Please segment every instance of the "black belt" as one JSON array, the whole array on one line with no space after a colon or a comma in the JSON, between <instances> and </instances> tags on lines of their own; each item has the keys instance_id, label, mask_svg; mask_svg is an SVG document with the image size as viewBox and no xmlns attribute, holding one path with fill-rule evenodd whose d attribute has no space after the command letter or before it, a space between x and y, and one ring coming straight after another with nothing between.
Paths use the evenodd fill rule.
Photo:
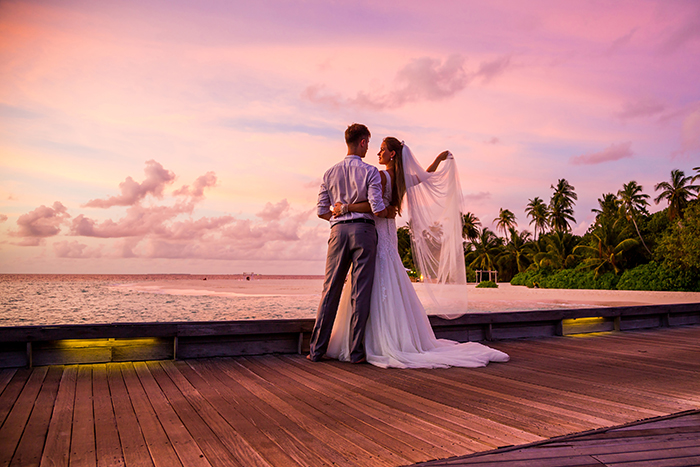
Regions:
<instances>
[{"instance_id":1,"label":"black belt","mask_svg":"<svg viewBox=\"0 0 700 467\"><path fill-rule=\"evenodd\" d=\"M368 224L375 225L375 224L374 220L365 218L356 218L354 219L345 220L337 221L333 224L336 225L341 224L360 223L364 223Z\"/></svg>"}]
</instances>

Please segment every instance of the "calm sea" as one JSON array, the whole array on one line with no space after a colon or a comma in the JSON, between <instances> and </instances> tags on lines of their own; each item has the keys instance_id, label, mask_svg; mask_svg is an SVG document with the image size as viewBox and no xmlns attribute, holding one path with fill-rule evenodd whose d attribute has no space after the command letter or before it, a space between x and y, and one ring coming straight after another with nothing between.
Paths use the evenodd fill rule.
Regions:
<instances>
[{"instance_id":1,"label":"calm sea","mask_svg":"<svg viewBox=\"0 0 700 467\"><path fill-rule=\"evenodd\" d=\"M158 322L297 318L314 318L320 297L322 279L315 276L254 276L252 281L246 279L252 276L232 275L159 275L0 275L0 326L45 325L126 322ZM182 281L202 281L206 278L211 281L244 281L252 286L242 292L223 296L165 292L157 284L150 288L148 283L161 284L165 281L176 285ZM270 286L276 284L304 284L303 288L296 290L292 287L279 287L282 293L269 292ZM142 290L133 290L131 284L138 284ZM260 286L267 291L259 294Z\"/></svg>"}]
</instances>

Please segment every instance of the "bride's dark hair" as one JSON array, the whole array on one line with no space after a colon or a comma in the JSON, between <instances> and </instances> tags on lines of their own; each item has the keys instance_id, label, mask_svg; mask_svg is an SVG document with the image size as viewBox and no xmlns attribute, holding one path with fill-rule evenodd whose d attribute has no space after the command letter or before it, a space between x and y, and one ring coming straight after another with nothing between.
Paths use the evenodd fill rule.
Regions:
<instances>
[{"instance_id":1,"label":"bride's dark hair","mask_svg":"<svg viewBox=\"0 0 700 467\"><path fill-rule=\"evenodd\" d=\"M392 192L391 205L395 207L399 216L401 213L401 204L406 192L402 152L403 148L403 143L396 138L389 136L383 140L388 150L395 152L394 161L394 176L392 180Z\"/></svg>"}]
</instances>

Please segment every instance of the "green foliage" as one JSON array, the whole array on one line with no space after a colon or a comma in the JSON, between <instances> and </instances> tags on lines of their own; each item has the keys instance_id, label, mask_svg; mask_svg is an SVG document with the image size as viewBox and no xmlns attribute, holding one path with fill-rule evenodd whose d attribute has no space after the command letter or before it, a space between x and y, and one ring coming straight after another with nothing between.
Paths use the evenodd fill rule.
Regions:
<instances>
[{"instance_id":1,"label":"green foliage","mask_svg":"<svg viewBox=\"0 0 700 467\"><path fill-rule=\"evenodd\" d=\"M648 213L649 197L634 180L624 184L617 194L605 193L599 200L600 209L592 210L598 215L583 238L570 234L569 222L573 221L573 208L576 197L573 187L564 179L559 180L549 205L544 209L542 199L532 198L524 211L535 226L535 238L519 237L516 230L509 231L505 242L485 228L481 236L467 245L465 263L476 269L497 269L500 279L507 280L512 277L511 284L530 287L641 290L700 291L700 185L691 185L700 179L700 167L695 167L697 175L686 177L682 171L674 170L670 181L655 185L655 191L661 191L654 201L668 200L669 206L663 210L652 214ZM546 227L553 229L548 233L543 233Z\"/></svg>"},{"instance_id":2,"label":"green foliage","mask_svg":"<svg viewBox=\"0 0 700 467\"><path fill-rule=\"evenodd\" d=\"M407 273L409 277L410 278L414 281L418 281L420 277L419 273L416 271L412 269L407 269Z\"/></svg>"},{"instance_id":3,"label":"green foliage","mask_svg":"<svg viewBox=\"0 0 700 467\"><path fill-rule=\"evenodd\" d=\"M498 284L492 281L483 281L476 285L477 288L498 288Z\"/></svg>"},{"instance_id":4,"label":"green foliage","mask_svg":"<svg viewBox=\"0 0 700 467\"><path fill-rule=\"evenodd\" d=\"M536 271L532 270L524 273L517 274L510 283L513 285L524 285L531 288L584 289L596 289L615 290L620 277L612 272L609 272L596 276L595 271L585 271L578 269L566 269L562 270L544 269Z\"/></svg>"},{"instance_id":5,"label":"green foliage","mask_svg":"<svg viewBox=\"0 0 700 467\"><path fill-rule=\"evenodd\" d=\"M655 252L655 258L663 262L666 267L670 269L677 269L685 271L700 271L700 202L694 200L685 210L683 219L672 223L670 227L661 238Z\"/></svg>"},{"instance_id":6,"label":"green foliage","mask_svg":"<svg viewBox=\"0 0 700 467\"><path fill-rule=\"evenodd\" d=\"M670 268L662 264L652 261L650 263L638 266L623 273L617 286L618 290L637 290L660 291L693 291L700 292L700 274L689 270L683 270Z\"/></svg>"},{"instance_id":7,"label":"green foliage","mask_svg":"<svg viewBox=\"0 0 700 467\"><path fill-rule=\"evenodd\" d=\"M399 255L405 268L412 270L416 270L413 260L412 256L411 243L411 235L409 227L404 226L397 229L397 235Z\"/></svg>"}]
</instances>

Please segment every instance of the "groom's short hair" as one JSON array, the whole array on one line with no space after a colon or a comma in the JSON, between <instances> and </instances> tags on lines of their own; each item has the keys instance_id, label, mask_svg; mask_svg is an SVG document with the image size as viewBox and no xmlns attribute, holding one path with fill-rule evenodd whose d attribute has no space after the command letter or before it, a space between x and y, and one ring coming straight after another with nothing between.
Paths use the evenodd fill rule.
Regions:
<instances>
[{"instance_id":1,"label":"groom's short hair","mask_svg":"<svg viewBox=\"0 0 700 467\"><path fill-rule=\"evenodd\" d=\"M354 123L348 127L345 132L345 139L347 145L356 145L364 138L370 138L371 134L368 128L362 124Z\"/></svg>"}]
</instances>

